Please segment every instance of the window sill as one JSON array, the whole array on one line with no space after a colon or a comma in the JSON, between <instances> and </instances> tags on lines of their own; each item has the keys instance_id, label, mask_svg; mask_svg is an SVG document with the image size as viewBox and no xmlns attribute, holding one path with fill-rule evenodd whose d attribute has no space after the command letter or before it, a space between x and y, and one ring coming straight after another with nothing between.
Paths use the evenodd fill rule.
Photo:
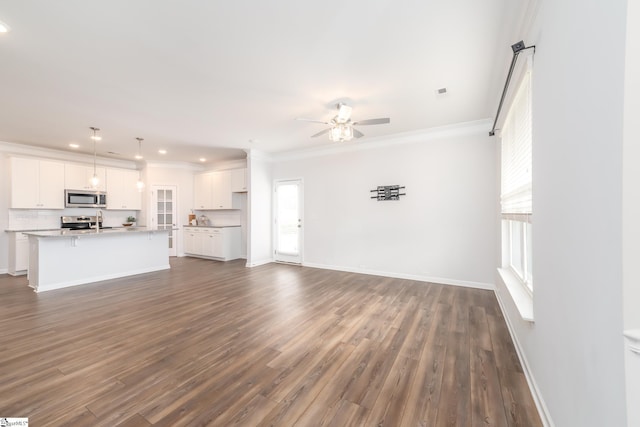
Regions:
<instances>
[{"instance_id":1,"label":"window sill","mask_svg":"<svg viewBox=\"0 0 640 427\"><path fill-rule=\"evenodd\" d=\"M532 295L525 289L521 281L510 271L508 269L498 268L498 272L510 295L522 319L529 322L534 322L533 303Z\"/></svg>"}]
</instances>

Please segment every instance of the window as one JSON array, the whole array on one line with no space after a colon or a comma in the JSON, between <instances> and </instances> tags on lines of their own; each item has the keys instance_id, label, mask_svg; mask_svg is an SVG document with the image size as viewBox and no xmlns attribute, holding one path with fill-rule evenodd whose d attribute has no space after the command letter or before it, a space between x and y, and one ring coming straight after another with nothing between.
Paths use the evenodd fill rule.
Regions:
<instances>
[{"instance_id":1,"label":"window","mask_svg":"<svg viewBox=\"0 0 640 427\"><path fill-rule=\"evenodd\" d=\"M532 125L531 102L531 75L529 66L518 86L501 131L501 198L503 245L503 268L508 270L518 279L528 292L533 292L532 259Z\"/></svg>"}]
</instances>

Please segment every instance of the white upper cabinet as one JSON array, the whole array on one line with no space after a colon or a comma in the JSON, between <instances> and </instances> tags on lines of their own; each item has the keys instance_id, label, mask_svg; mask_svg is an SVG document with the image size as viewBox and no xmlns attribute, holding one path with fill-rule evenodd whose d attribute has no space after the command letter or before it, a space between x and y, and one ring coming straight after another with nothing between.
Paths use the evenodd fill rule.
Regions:
<instances>
[{"instance_id":1,"label":"white upper cabinet","mask_svg":"<svg viewBox=\"0 0 640 427\"><path fill-rule=\"evenodd\" d=\"M212 209L213 204L212 197L212 173L204 173L202 174L195 175L194 180L194 209Z\"/></svg>"},{"instance_id":2,"label":"white upper cabinet","mask_svg":"<svg viewBox=\"0 0 640 427\"><path fill-rule=\"evenodd\" d=\"M232 201L231 182L231 171L217 171L212 173L212 201L213 209L233 209Z\"/></svg>"},{"instance_id":3,"label":"white upper cabinet","mask_svg":"<svg viewBox=\"0 0 640 427\"><path fill-rule=\"evenodd\" d=\"M107 209L114 210L141 210L142 206L142 197L136 185L139 178L139 172L134 170L106 168L106 175Z\"/></svg>"},{"instance_id":4,"label":"white upper cabinet","mask_svg":"<svg viewBox=\"0 0 640 427\"><path fill-rule=\"evenodd\" d=\"M231 192L247 192L247 171L246 167L241 169L235 169L231 170Z\"/></svg>"},{"instance_id":5,"label":"white upper cabinet","mask_svg":"<svg viewBox=\"0 0 640 427\"><path fill-rule=\"evenodd\" d=\"M234 170L224 170L211 172L195 175L194 180L194 208L207 210L228 209L240 209L234 203L232 184Z\"/></svg>"},{"instance_id":6,"label":"white upper cabinet","mask_svg":"<svg viewBox=\"0 0 640 427\"><path fill-rule=\"evenodd\" d=\"M91 190L106 191L106 171L104 167L96 167L95 171L99 181L97 188L92 187L91 182L94 172L93 166L66 163L65 166L65 189L80 190Z\"/></svg>"},{"instance_id":7,"label":"white upper cabinet","mask_svg":"<svg viewBox=\"0 0 640 427\"><path fill-rule=\"evenodd\" d=\"M60 162L45 160L12 157L10 161L11 177L11 198L10 207L17 209L64 209L64 163Z\"/></svg>"}]
</instances>

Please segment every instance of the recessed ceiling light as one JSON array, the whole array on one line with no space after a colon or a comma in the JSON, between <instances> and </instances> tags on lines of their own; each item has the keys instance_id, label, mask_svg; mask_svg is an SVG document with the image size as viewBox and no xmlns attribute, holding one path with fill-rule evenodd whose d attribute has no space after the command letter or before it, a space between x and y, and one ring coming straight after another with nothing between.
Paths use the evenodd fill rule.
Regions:
<instances>
[{"instance_id":1,"label":"recessed ceiling light","mask_svg":"<svg viewBox=\"0 0 640 427\"><path fill-rule=\"evenodd\" d=\"M135 155L135 159L138 160L144 159L143 158L143 156L138 154L139 155Z\"/></svg>"},{"instance_id":2,"label":"recessed ceiling light","mask_svg":"<svg viewBox=\"0 0 640 427\"><path fill-rule=\"evenodd\" d=\"M70 143L69 146L70 147L76 149L74 148L78 148L80 147L79 144L74 143Z\"/></svg>"},{"instance_id":3,"label":"recessed ceiling light","mask_svg":"<svg viewBox=\"0 0 640 427\"><path fill-rule=\"evenodd\" d=\"M168 152L164 149L160 149L158 152L161 154L163 154L163 155L167 153Z\"/></svg>"},{"instance_id":4,"label":"recessed ceiling light","mask_svg":"<svg viewBox=\"0 0 640 427\"><path fill-rule=\"evenodd\" d=\"M0 22L0 33L8 33L10 31L10 27L6 24L1 21Z\"/></svg>"},{"instance_id":5,"label":"recessed ceiling light","mask_svg":"<svg viewBox=\"0 0 640 427\"><path fill-rule=\"evenodd\" d=\"M200 162L205 162L206 160L206 158L202 157L200 158L199 159Z\"/></svg>"}]
</instances>

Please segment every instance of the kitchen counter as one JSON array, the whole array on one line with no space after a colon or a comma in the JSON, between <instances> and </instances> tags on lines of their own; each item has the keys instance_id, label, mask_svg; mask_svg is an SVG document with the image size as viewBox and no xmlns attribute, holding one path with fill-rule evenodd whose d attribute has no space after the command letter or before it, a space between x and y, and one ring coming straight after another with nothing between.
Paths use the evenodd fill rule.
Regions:
<instances>
[{"instance_id":1,"label":"kitchen counter","mask_svg":"<svg viewBox=\"0 0 640 427\"><path fill-rule=\"evenodd\" d=\"M166 269L170 269L168 240L171 229L163 229L139 227L80 230L61 229L44 231L43 230L21 232L28 236L29 246L28 283L36 292L40 292Z\"/></svg>"},{"instance_id":2,"label":"kitchen counter","mask_svg":"<svg viewBox=\"0 0 640 427\"><path fill-rule=\"evenodd\" d=\"M241 225L183 225L183 227L202 228L220 228L237 227L241 227Z\"/></svg>"},{"instance_id":3,"label":"kitchen counter","mask_svg":"<svg viewBox=\"0 0 640 427\"><path fill-rule=\"evenodd\" d=\"M34 231L20 231L27 236L34 236L47 238L52 237L60 237L79 236L92 237L111 234L126 233L134 233L171 231L171 229L140 227L119 227L115 228L87 229L76 230L66 229L40 230Z\"/></svg>"},{"instance_id":4,"label":"kitchen counter","mask_svg":"<svg viewBox=\"0 0 640 427\"><path fill-rule=\"evenodd\" d=\"M38 228L34 229L6 229L3 231L10 233L21 233L28 232L43 231L47 231L60 230L60 228Z\"/></svg>"}]
</instances>

